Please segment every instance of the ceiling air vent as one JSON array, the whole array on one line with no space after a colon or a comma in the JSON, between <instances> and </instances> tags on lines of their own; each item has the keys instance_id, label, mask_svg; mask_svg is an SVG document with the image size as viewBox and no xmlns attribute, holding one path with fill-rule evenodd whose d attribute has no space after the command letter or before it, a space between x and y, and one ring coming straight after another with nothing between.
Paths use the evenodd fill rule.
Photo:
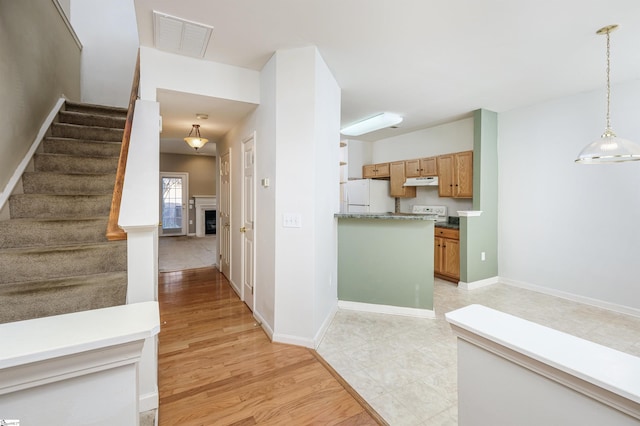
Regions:
<instances>
[{"instance_id":1,"label":"ceiling air vent","mask_svg":"<svg viewBox=\"0 0 640 426\"><path fill-rule=\"evenodd\" d=\"M213 29L214 28L203 24L188 21L153 10L154 18L154 37L155 47L162 50L189 56L203 58Z\"/></svg>"}]
</instances>

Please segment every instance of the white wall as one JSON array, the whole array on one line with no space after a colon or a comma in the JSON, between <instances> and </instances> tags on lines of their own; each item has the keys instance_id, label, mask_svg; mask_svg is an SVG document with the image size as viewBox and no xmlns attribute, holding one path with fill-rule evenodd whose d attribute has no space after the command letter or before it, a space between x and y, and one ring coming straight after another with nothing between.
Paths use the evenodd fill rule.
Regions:
<instances>
[{"instance_id":1,"label":"white wall","mask_svg":"<svg viewBox=\"0 0 640 426\"><path fill-rule=\"evenodd\" d=\"M373 144L370 142L350 139L347 140L348 154L348 161L347 166L349 179L362 179L362 166L368 164L372 164L372 148Z\"/></svg>"},{"instance_id":2,"label":"white wall","mask_svg":"<svg viewBox=\"0 0 640 426\"><path fill-rule=\"evenodd\" d=\"M275 340L314 347L319 324L324 323L329 314L329 305L337 306L337 291L335 284L337 261L335 250L336 240L333 215L339 208L339 88L314 47L276 51L276 107L277 161L276 176L278 184L276 191L276 279ZM283 228L282 219L284 213L300 214L302 221L302 228ZM329 286L333 275L333 286Z\"/></svg>"},{"instance_id":3,"label":"white wall","mask_svg":"<svg viewBox=\"0 0 640 426\"><path fill-rule=\"evenodd\" d=\"M449 153L473 150L473 118L466 118L457 121L401 135L380 140L373 142L373 162L377 163L435 156Z\"/></svg>"},{"instance_id":4,"label":"white wall","mask_svg":"<svg viewBox=\"0 0 640 426\"><path fill-rule=\"evenodd\" d=\"M331 319L332 311L337 307L337 222L333 215L340 210L339 189L339 143L341 91L329 69L315 48L315 137L314 146L315 188L315 260L314 317L313 328L315 344L319 344L324 326L328 327L327 321Z\"/></svg>"},{"instance_id":5,"label":"white wall","mask_svg":"<svg viewBox=\"0 0 640 426\"><path fill-rule=\"evenodd\" d=\"M268 178L270 182L269 188L257 184L256 191L256 203L257 207L256 218L257 227L256 252L256 287L255 312L263 321L267 323L272 332L275 325L275 235L277 223L276 218L276 191L278 184L276 173L276 120L275 89L276 63L274 55L261 71L261 102L255 114L257 135L256 142L256 177L259 181L263 178Z\"/></svg>"},{"instance_id":6,"label":"white wall","mask_svg":"<svg viewBox=\"0 0 640 426\"><path fill-rule=\"evenodd\" d=\"M232 201L232 229L240 222L241 166L241 143L251 132L256 131L256 252L255 314L275 340L312 347L337 304L337 269L335 223L333 215L339 209L339 142L340 90L315 48L303 48L276 52L260 73L260 106L241 123L227 134L218 147L221 154L229 147L232 151L232 172L231 183ZM231 280L239 284L241 279L241 238L239 233L232 233L232 257ZM283 228L282 213L299 213L302 219L302 228ZM271 184L266 188L259 184L262 178L268 178Z\"/></svg>"},{"instance_id":7,"label":"white wall","mask_svg":"<svg viewBox=\"0 0 640 426\"><path fill-rule=\"evenodd\" d=\"M111 0L107 2L100 0L68 0L71 6L71 22L83 45L81 70L82 102L104 105L124 107L128 106L139 41L133 0Z\"/></svg>"},{"instance_id":8,"label":"white wall","mask_svg":"<svg viewBox=\"0 0 640 426\"><path fill-rule=\"evenodd\" d=\"M80 67L81 49L53 2L34 0L0 2L0 100L0 164L0 191L7 191L4 200L13 188L10 184L14 172L30 149L42 124L58 100L63 95L72 100L80 100Z\"/></svg>"},{"instance_id":9,"label":"white wall","mask_svg":"<svg viewBox=\"0 0 640 426\"><path fill-rule=\"evenodd\" d=\"M257 104L260 103L260 73L254 70L173 54L146 47L140 47L141 61L141 73L140 94L142 99L156 100L156 92L158 88L167 89L176 91Z\"/></svg>"},{"instance_id":10,"label":"white wall","mask_svg":"<svg viewBox=\"0 0 640 426\"><path fill-rule=\"evenodd\" d=\"M640 246L640 228L637 224L640 213L640 162L609 165L577 165L573 161L583 147L598 137L604 130L604 92L598 90L510 111L499 115L498 142L499 174L499 274L502 278L521 285L536 286L548 292L563 292L640 310L640 288L638 281ZM612 125L618 135L640 143L640 80L612 86Z\"/></svg>"}]
</instances>

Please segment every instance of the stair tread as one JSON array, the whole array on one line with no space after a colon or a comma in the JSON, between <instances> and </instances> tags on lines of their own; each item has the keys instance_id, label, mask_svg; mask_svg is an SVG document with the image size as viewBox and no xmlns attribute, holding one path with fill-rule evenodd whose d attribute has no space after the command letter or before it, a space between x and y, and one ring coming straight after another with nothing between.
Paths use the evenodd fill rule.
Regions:
<instances>
[{"instance_id":1,"label":"stair tread","mask_svg":"<svg viewBox=\"0 0 640 426\"><path fill-rule=\"evenodd\" d=\"M93 274L78 275L66 277L58 277L27 281L23 281L18 283L6 283L4 284L0 283L0 293L5 289L9 287L20 287L24 285L39 283L45 284L49 283L52 284L67 283L71 285L75 283L87 281L100 280L107 278L127 278L127 271L114 271L112 272L105 272Z\"/></svg>"},{"instance_id":2,"label":"stair tread","mask_svg":"<svg viewBox=\"0 0 640 426\"><path fill-rule=\"evenodd\" d=\"M35 193L31 194L15 194L10 196L10 198L36 198L41 197L58 198L63 199L71 197L82 198L88 198L93 197L97 198L100 197L104 197L111 196L108 194L44 194Z\"/></svg>"},{"instance_id":3,"label":"stair tread","mask_svg":"<svg viewBox=\"0 0 640 426\"><path fill-rule=\"evenodd\" d=\"M100 144L121 144L121 142L115 141L110 141L91 139L85 139L71 138L59 136L47 136L43 139L45 140L54 141L58 140L61 141L69 141L82 142Z\"/></svg>"},{"instance_id":4,"label":"stair tread","mask_svg":"<svg viewBox=\"0 0 640 426\"><path fill-rule=\"evenodd\" d=\"M126 121L126 115L124 114L121 116L105 114L102 114L99 112L73 111L74 110L65 110L60 112L60 114L65 115L87 116L88 117L102 117L111 119L119 121Z\"/></svg>"},{"instance_id":5,"label":"stair tread","mask_svg":"<svg viewBox=\"0 0 640 426\"><path fill-rule=\"evenodd\" d=\"M122 132L123 130L124 129L116 128L99 126L91 125L85 125L69 123L61 122L52 123L52 126L65 127L81 128L85 129L98 130L108 130L116 132ZM71 138L74 139L76 138Z\"/></svg>"},{"instance_id":6,"label":"stair tread","mask_svg":"<svg viewBox=\"0 0 640 426\"><path fill-rule=\"evenodd\" d=\"M85 175L90 176L94 178L100 176L115 176L117 172L109 173L73 173L65 172L43 171L34 171L30 172L24 172L23 175L38 175L54 177L64 177L68 176L73 178L77 178L79 176Z\"/></svg>"},{"instance_id":7,"label":"stair tread","mask_svg":"<svg viewBox=\"0 0 640 426\"><path fill-rule=\"evenodd\" d=\"M0 297L11 309L0 310L0 323L18 321L52 315L56 315L92 309L96 309L125 304L126 300L127 272L123 271L111 272L27 281L15 283L0 284Z\"/></svg>"},{"instance_id":8,"label":"stair tread","mask_svg":"<svg viewBox=\"0 0 640 426\"><path fill-rule=\"evenodd\" d=\"M56 252L75 251L79 249L85 249L90 250L104 248L110 248L113 246L126 246L127 242L124 240L119 241L111 241L84 243L68 244L70 243L55 245L40 246L20 247L14 247L0 248L0 254L26 254L41 253Z\"/></svg>"},{"instance_id":9,"label":"stair tread","mask_svg":"<svg viewBox=\"0 0 640 426\"><path fill-rule=\"evenodd\" d=\"M38 153L34 155L38 156L42 158L49 157L63 158L62 157L87 159L94 158L99 160L119 158L119 155L106 155L102 156L94 155L89 155L69 154L42 152L44 153Z\"/></svg>"},{"instance_id":10,"label":"stair tread","mask_svg":"<svg viewBox=\"0 0 640 426\"><path fill-rule=\"evenodd\" d=\"M129 109L122 107L106 106L102 105L87 103L77 102L66 100L65 102L66 106L81 108L94 108L100 110L106 110L111 111L115 113L120 113L126 115Z\"/></svg>"},{"instance_id":11,"label":"stair tread","mask_svg":"<svg viewBox=\"0 0 640 426\"><path fill-rule=\"evenodd\" d=\"M127 277L127 271L116 271L114 272L108 272L93 274L80 275L65 277L58 277L39 280L25 281L17 283L12 283L0 284L0 290L13 286L18 287L35 283L40 283L44 284L49 283L53 284L64 283L69 283L71 286L74 283L90 280L100 280L106 278L110 278Z\"/></svg>"}]
</instances>

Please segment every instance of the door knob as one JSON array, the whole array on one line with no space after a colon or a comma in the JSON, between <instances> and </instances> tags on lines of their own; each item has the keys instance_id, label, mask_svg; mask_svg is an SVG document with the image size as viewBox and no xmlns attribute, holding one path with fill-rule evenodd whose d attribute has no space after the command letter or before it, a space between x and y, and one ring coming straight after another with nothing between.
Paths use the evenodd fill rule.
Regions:
<instances>
[{"instance_id":1,"label":"door knob","mask_svg":"<svg viewBox=\"0 0 640 426\"><path fill-rule=\"evenodd\" d=\"M246 231L246 227L241 227L240 230L241 233L245 233Z\"/></svg>"}]
</instances>

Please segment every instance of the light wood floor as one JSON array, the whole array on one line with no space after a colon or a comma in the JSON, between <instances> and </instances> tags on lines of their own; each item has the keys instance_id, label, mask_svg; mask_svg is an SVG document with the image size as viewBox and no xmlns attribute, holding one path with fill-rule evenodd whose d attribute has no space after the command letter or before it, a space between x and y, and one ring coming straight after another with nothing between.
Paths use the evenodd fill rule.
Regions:
<instances>
[{"instance_id":1,"label":"light wood floor","mask_svg":"<svg viewBox=\"0 0 640 426\"><path fill-rule=\"evenodd\" d=\"M213 267L185 271L162 273L159 278L159 293L161 324L159 339L159 385L160 397L159 422L160 426L215 425L366 425L384 424L373 411L371 416L316 356L315 352L302 347L271 343L244 303L240 301L222 274Z\"/></svg>"}]
</instances>

